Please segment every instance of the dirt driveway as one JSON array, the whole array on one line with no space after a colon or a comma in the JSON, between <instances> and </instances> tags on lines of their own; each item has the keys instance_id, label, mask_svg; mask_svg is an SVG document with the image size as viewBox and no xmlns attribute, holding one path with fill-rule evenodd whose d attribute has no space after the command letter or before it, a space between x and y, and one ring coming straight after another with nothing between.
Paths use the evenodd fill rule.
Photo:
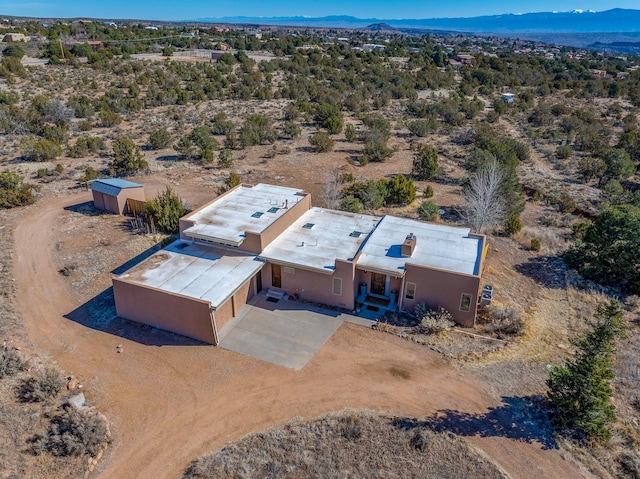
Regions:
<instances>
[{"instance_id":1,"label":"dirt driveway","mask_svg":"<svg viewBox=\"0 0 640 479\"><path fill-rule=\"evenodd\" d=\"M491 407L500 406L488 395L486 385L468 375L464 376L440 360L435 353L405 340L350 324L343 324L312 360L301 371L286 369L215 347L179 344L160 333L153 341L136 336L139 327L123 321L111 329L92 327L64 317L84 302L71 295L51 256L56 244L54 225L67 213L63 207L89 201L89 193L83 193L39 203L25 213L15 231L15 278L18 292L17 303L30 339L39 351L57 361L63 369L80 377L85 382L89 401L98 406L112 421L114 442L98 471L103 478L178 477L192 459L252 431L263 429L296 416L310 417L345 408L371 408L414 417L421 417L445 408L480 417ZM515 441L503 433L490 436L472 435L471 441L489 453L512 477L531 478L564 477L587 477L572 463L563 459L557 450L544 448L539 442ZM115 353L118 345L124 346L121 354Z\"/></svg>"}]
</instances>

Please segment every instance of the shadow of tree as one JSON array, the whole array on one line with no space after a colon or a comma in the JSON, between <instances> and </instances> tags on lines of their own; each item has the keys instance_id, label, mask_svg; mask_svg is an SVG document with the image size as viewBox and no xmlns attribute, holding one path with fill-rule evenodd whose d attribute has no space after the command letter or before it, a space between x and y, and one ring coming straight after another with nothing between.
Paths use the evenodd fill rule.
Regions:
<instances>
[{"instance_id":1,"label":"shadow of tree","mask_svg":"<svg viewBox=\"0 0 640 479\"><path fill-rule=\"evenodd\" d=\"M421 421L408 418L398 418L393 421L394 426L403 429L410 429L424 427L440 432L451 432L460 436L503 437L529 443L539 443L543 449L557 449L558 446L553 436L553 429L547 415L544 397L538 396L525 396L523 397L502 397L502 405L494 408L489 408L488 412L476 415L453 410L442 410L437 412L431 417Z\"/></svg>"},{"instance_id":2,"label":"shadow of tree","mask_svg":"<svg viewBox=\"0 0 640 479\"><path fill-rule=\"evenodd\" d=\"M566 275L568 268L561 256L539 256L529 259L526 263L522 263L515 265L515 269L521 274L530 278L540 284L553 289L565 289L567 280Z\"/></svg>"}]
</instances>

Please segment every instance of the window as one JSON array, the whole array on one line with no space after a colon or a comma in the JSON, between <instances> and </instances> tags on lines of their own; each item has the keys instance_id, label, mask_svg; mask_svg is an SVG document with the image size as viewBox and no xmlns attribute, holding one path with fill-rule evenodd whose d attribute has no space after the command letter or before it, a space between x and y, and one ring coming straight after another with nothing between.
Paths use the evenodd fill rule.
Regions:
<instances>
[{"instance_id":1,"label":"window","mask_svg":"<svg viewBox=\"0 0 640 479\"><path fill-rule=\"evenodd\" d=\"M268 210L266 210L270 213L276 213L280 210L279 209L278 207L272 207Z\"/></svg>"},{"instance_id":2,"label":"window","mask_svg":"<svg viewBox=\"0 0 640 479\"><path fill-rule=\"evenodd\" d=\"M411 282L407 282L406 284L405 293L405 299L412 300L416 299L415 298L416 288L416 284Z\"/></svg>"},{"instance_id":3,"label":"window","mask_svg":"<svg viewBox=\"0 0 640 479\"><path fill-rule=\"evenodd\" d=\"M286 266L284 266L283 271L287 274L295 274L295 268Z\"/></svg>"},{"instance_id":4,"label":"window","mask_svg":"<svg viewBox=\"0 0 640 479\"><path fill-rule=\"evenodd\" d=\"M333 282L332 284L333 290L333 294L338 295L342 295L342 279L340 278L333 278Z\"/></svg>"},{"instance_id":5,"label":"window","mask_svg":"<svg viewBox=\"0 0 640 479\"><path fill-rule=\"evenodd\" d=\"M460 306L460 311L465 312L469 312L471 308L472 296L473 295L469 294L463 293L461 297Z\"/></svg>"},{"instance_id":6,"label":"window","mask_svg":"<svg viewBox=\"0 0 640 479\"><path fill-rule=\"evenodd\" d=\"M361 236L362 234L362 232L358 231L353 231L349 236L357 238Z\"/></svg>"},{"instance_id":7,"label":"window","mask_svg":"<svg viewBox=\"0 0 640 479\"><path fill-rule=\"evenodd\" d=\"M264 215L264 213L259 211L254 213L251 216L255 218L259 218Z\"/></svg>"},{"instance_id":8,"label":"window","mask_svg":"<svg viewBox=\"0 0 640 479\"><path fill-rule=\"evenodd\" d=\"M307 229L311 229L315 226L314 225L313 223L307 223L303 225L302 228Z\"/></svg>"}]
</instances>

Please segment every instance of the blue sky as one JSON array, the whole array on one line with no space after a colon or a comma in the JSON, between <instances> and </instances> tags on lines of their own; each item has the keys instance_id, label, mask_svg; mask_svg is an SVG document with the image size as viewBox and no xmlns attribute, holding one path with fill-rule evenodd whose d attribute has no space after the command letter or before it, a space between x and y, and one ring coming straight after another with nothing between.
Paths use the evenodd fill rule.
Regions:
<instances>
[{"instance_id":1,"label":"blue sky","mask_svg":"<svg viewBox=\"0 0 640 479\"><path fill-rule=\"evenodd\" d=\"M601 11L613 8L640 8L639 0L592 1L588 0L525 1L521 0L508 1L494 0L397 0L326 0L319 2L292 0L267 1L263 0L218 1L196 0L115 0L98 2L94 0L75 1L69 0L35 2L11 0L0 0L0 15L59 17L129 18L164 20L184 20L207 17L242 16L286 16L303 15L307 16L350 15L361 18L397 19L404 18L465 17L506 13L521 13L547 11L568 11L576 9Z\"/></svg>"}]
</instances>

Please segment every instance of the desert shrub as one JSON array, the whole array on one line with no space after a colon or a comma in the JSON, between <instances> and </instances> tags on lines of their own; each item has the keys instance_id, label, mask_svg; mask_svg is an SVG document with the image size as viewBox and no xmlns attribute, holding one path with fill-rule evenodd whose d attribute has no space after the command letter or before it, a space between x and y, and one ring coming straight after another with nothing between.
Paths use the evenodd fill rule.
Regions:
<instances>
[{"instance_id":1,"label":"desert shrub","mask_svg":"<svg viewBox=\"0 0 640 479\"><path fill-rule=\"evenodd\" d=\"M340 418L342 436L349 440L354 441L360 438L363 430L360 419L356 414L351 414Z\"/></svg>"},{"instance_id":2,"label":"desert shrub","mask_svg":"<svg viewBox=\"0 0 640 479\"><path fill-rule=\"evenodd\" d=\"M272 125L272 120L264 115L254 114L247 118L243 124L240 133L240 142L243 147L258 145L265 143L274 143L276 139L275 131Z\"/></svg>"},{"instance_id":3,"label":"desert shrub","mask_svg":"<svg viewBox=\"0 0 640 479\"><path fill-rule=\"evenodd\" d=\"M66 126L48 125L44 125L41 132L41 135L44 139L49 140L59 145L64 145L68 142L69 138L69 134L68 127Z\"/></svg>"},{"instance_id":4,"label":"desert shrub","mask_svg":"<svg viewBox=\"0 0 640 479\"><path fill-rule=\"evenodd\" d=\"M104 140L102 138L94 136L87 136L85 137L81 137L77 139L75 144L68 149L68 155L73 158L80 158L85 156L90 153L94 154L101 150L105 148Z\"/></svg>"},{"instance_id":5,"label":"desert shrub","mask_svg":"<svg viewBox=\"0 0 640 479\"><path fill-rule=\"evenodd\" d=\"M433 221L439 218L439 210L438 206L431 201L427 200L422 202L417 211L420 219L427 221Z\"/></svg>"},{"instance_id":6,"label":"desert shrub","mask_svg":"<svg viewBox=\"0 0 640 479\"><path fill-rule=\"evenodd\" d=\"M431 444L431 432L423 428L419 428L412 437L410 441L410 445L415 449L419 451L424 452L430 448Z\"/></svg>"},{"instance_id":7,"label":"desert shrub","mask_svg":"<svg viewBox=\"0 0 640 479\"><path fill-rule=\"evenodd\" d=\"M356 141L358 136L355 128L352 124L348 124L344 129L345 137L347 141L352 142Z\"/></svg>"},{"instance_id":8,"label":"desert shrub","mask_svg":"<svg viewBox=\"0 0 640 479\"><path fill-rule=\"evenodd\" d=\"M121 116L117 113L111 110L105 109L100 112L99 116L101 125L104 127L111 127L121 124L122 120Z\"/></svg>"},{"instance_id":9,"label":"desert shrub","mask_svg":"<svg viewBox=\"0 0 640 479\"><path fill-rule=\"evenodd\" d=\"M41 168L36 171L36 178L40 179L51 175L51 171L47 168Z\"/></svg>"},{"instance_id":10,"label":"desert shrub","mask_svg":"<svg viewBox=\"0 0 640 479\"><path fill-rule=\"evenodd\" d=\"M61 374L60 370L52 366L48 366L37 371L34 376L23 379L17 390L17 395L20 400L24 402L45 402L56 396L65 385L65 381Z\"/></svg>"},{"instance_id":11,"label":"desert shrub","mask_svg":"<svg viewBox=\"0 0 640 479\"><path fill-rule=\"evenodd\" d=\"M85 171L81 177L80 176L80 181L85 182L87 182L99 178L99 172L95 169L92 167L86 167Z\"/></svg>"},{"instance_id":12,"label":"desert shrub","mask_svg":"<svg viewBox=\"0 0 640 479\"><path fill-rule=\"evenodd\" d=\"M4 173L0 173L0 208L9 208L26 205L34 203L35 200L33 192L34 188L32 185L25 183L23 178L15 172L6 172Z\"/></svg>"},{"instance_id":13,"label":"desert shrub","mask_svg":"<svg viewBox=\"0 0 640 479\"><path fill-rule=\"evenodd\" d=\"M562 145L556 148L556 156L560 159L567 159L572 157L573 155L573 149L568 145Z\"/></svg>"},{"instance_id":14,"label":"desert shrub","mask_svg":"<svg viewBox=\"0 0 640 479\"><path fill-rule=\"evenodd\" d=\"M414 308L414 313L418 320L418 324L416 327L416 332L420 334L435 335L441 334L455 325L452 315L449 312L442 308L435 310L429 308L423 303L419 303Z\"/></svg>"},{"instance_id":15,"label":"desert shrub","mask_svg":"<svg viewBox=\"0 0 640 479\"><path fill-rule=\"evenodd\" d=\"M430 180L440 173L441 169L439 165L437 151L427 145L421 145L414 155L412 171L412 175L419 180Z\"/></svg>"},{"instance_id":16,"label":"desert shrub","mask_svg":"<svg viewBox=\"0 0 640 479\"><path fill-rule=\"evenodd\" d=\"M489 310L492 322L491 325L491 329L500 336L518 336L524 334L525 324L520 313L515 310L502 307L492 306Z\"/></svg>"},{"instance_id":17,"label":"desert shrub","mask_svg":"<svg viewBox=\"0 0 640 479\"><path fill-rule=\"evenodd\" d=\"M44 105L43 111L46 120L60 126L68 125L75 116L75 112L73 107L67 105L63 102L59 100L51 100Z\"/></svg>"},{"instance_id":18,"label":"desert shrub","mask_svg":"<svg viewBox=\"0 0 640 479\"><path fill-rule=\"evenodd\" d=\"M149 137L149 147L153 150L158 150L166 148L171 144L172 138L169 132L164 128L160 128L152 132Z\"/></svg>"},{"instance_id":19,"label":"desert shrub","mask_svg":"<svg viewBox=\"0 0 640 479\"><path fill-rule=\"evenodd\" d=\"M431 185L427 185L424 191L424 197L427 198L432 198L434 195L434 191L432 186Z\"/></svg>"},{"instance_id":20,"label":"desert shrub","mask_svg":"<svg viewBox=\"0 0 640 479\"><path fill-rule=\"evenodd\" d=\"M519 232L522 228L521 221L519 215L515 214L511 214L507 219L504 225L503 224L503 229L506 234L510 236L515 234Z\"/></svg>"},{"instance_id":21,"label":"desert shrub","mask_svg":"<svg viewBox=\"0 0 640 479\"><path fill-rule=\"evenodd\" d=\"M67 406L61 413L52 418L50 426L44 435L31 442L34 453L38 454L46 451L55 456L67 457L86 454L92 456L98 455L101 444L109 442L107 433L108 427L102 416L88 410L82 410Z\"/></svg>"},{"instance_id":22,"label":"desert shrub","mask_svg":"<svg viewBox=\"0 0 640 479\"><path fill-rule=\"evenodd\" d=\"M292 120L288 120L283 123L282 127L282 131L284 135L290 138L294 138L299 137L302 131L300 125L296 121Z\"/></svg>"},{"instance_id":23,"label":"desert shrub","mask_svg":"<svg viewBox=\"0 0 640 479\"><path fill-rule=\"evenodd\" d=\"M15 349L4 347L0 352L0 379L14 375L23 370L26 366L26 362L20 353Z\"/></svg>"},{"instance_id":24,"label":"desert shrub","mask_svg":"<svg viewBox=\"0 0 640 479\"><path fill-rule=\"evenodd\" d=\"M413 181L413 179L409 178L402 174L397 174L394 179L388 182L387 189L387 194L385 200L386 204L410 204L416 199L417 193L416 187Z\"/></svg>"},{"instance_id":25,"label":"desert shrub","mask_svg":"<svg viewBox=\"0 0 640 479\"><path fill-rule=\"evenodd\" d=\"M93 129L93 125L90 121L86 120L82 120L78 125L78 129L79 127L80 131L90 131Z\"/></svg>"},{"instance_id":26,"label":"desert shrub","mask_svg":"<svg viewBox=\"0 0 640 479\"><path fill-rule=\"evenodd\" d=\"M328 132L332 134L336 134L341 132L343 127L343 116L340 105L333 105L325 103L320 103L316 108L314 114L314 121L320 126L327 129Z\"/></svg>"},{"instance_id":27,"label":"desert shrub","mask_svg":"<svg viewBox=\"0 0 640 479\"><path fill-rule=\"evenodd\" d=\"M167 234L174 234L178 232L179 223L179 219L188 212L178 195L173 192L171 188L167 186L164 192L158 194L153 199L146 202L144 212L147 217L156 227L160 231Z\"/></svg>"},{"instance_id":28,"label":"desert shrub","mask_svg":"<svg viewBox=\"0 0 640 479\"><path fill-rule=\"evenodd\" d=\"M363 207L363 203L357 198L352 195L347 195L342 198L341 206L343 210L354 213L358 213L362 211Z\"/></svg>"},{"instance_id":29,"label":"desert shrub","mask_svg":"<svg viewBox=\"0 0 640 479\"><path fill-rule=\"evenodd\" d=\"M241 184L242 182L240 175L235 172L231 172L225 181L225 185L227 189L230 189Z\"/></svg>"},{"instance_id":30,"label":"desert shrub","mask_svg":"<svg viewBox=\"0 0 640 479\"><path fill-rule=\"evenodd\" d=\"M218 154L218 165L222 168L230 168L233 164L234 159L233 158L233 152L229 149L221 149Z\"/></svg>"},{"instance_id":31,"label":"desert shrub","mask_svg":"<svg viewBox=\"0 0 640 479\"><path fill-rule=\"evenodd\" d=\"M116 176L124 176L133 174L148 167L148 163L143 157L138 146L130 138L119 138L113 142L112 146L115 156L110 165L110 169Z\"/></svg>"},{"instance_id":32,"label":"desert shrub","mask_svg":"<svg viewBox=\"0 0 640 479\"><path fill-rule=\"evenodd\" d=\"M327 132L322 131L318 131L312 135L309 139L309 143L314 147L315 151L320 152L328 152L333 151L334 146L335 142Z\"/></svg>"},{"instance_id":33,"label":"desert shrub","mask_svg":"<svg viewBox=\"0 0 640 479\"><path fill-rule=\"evenodd\" d=\"M408 123L407 127L412 135L419 137L426 137L430 133L434 131L437 127L437 120L427 120L419 119Z\"/></svg>"},{"instance_id":34,"label":"desert shrub","mask_svg":"<svg viewBox=\"0 0 640 479\"><path fill-rule=\"evenodd\" d=\"M533 251L539 252L541 248L541 243L540 239L536 238L532 238L530 242L530 249Z\"/></svg>"},{"instance_id":35,"label":"desert shrub","mask_svg":"<svg viewBox=\"0 0 640 479\"><path fill-rule=\"evenodd\" d=\"M213 134L218 135L226 135L231 131L235 130L235 125L231 120L227 120L225 112L220 112L215 115L212 121L212 125L211 130Z\"/></svg>"},{"instance_id":36,"label":"desert shrub","mask_svg":"<svg viewBox=\"0 0 640 479\"><path fill-rule=\"evenodd\" d=\"M39 162L50 161L58 157L62 154L62 149L60 145L53 141L45 139L37 141L31 141L27 140L24 144L23 148L24 154L24 158L30 161Z\"/></svg>"},{"instance_id":37,"label":"desert shrub","mask_svg":"<svg viewBox=\"0 0 640 479\"><path fill-rule=\"evenodd\" d=\"M365 165L371 162L382 162L393 156L394 151L387 146L386 140L378 139L373 139L365 142L363 153L360 159L360 164Z\"/></svg>"},{"instance_id":38,"label":"desert shrub","mask_svg":"<svg viewBox=\"0 0 640 479\"><path fill-rule=\"evenodd\" d=\"M557 206L561 213L572 213L577 208L575 201L567 193L563 193L557 201Z\"/></svg>"}]
</instances>

